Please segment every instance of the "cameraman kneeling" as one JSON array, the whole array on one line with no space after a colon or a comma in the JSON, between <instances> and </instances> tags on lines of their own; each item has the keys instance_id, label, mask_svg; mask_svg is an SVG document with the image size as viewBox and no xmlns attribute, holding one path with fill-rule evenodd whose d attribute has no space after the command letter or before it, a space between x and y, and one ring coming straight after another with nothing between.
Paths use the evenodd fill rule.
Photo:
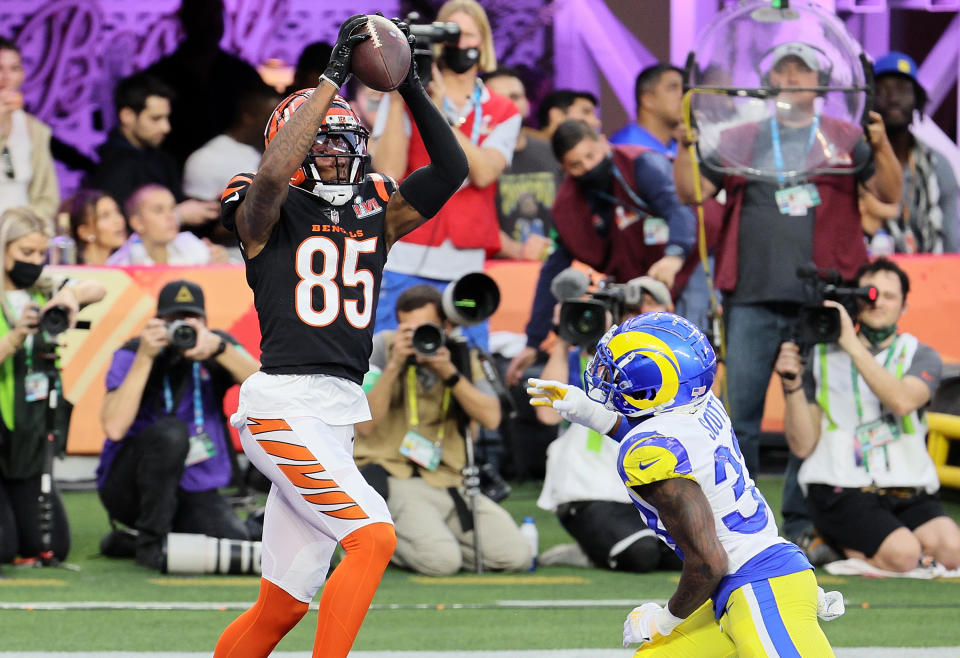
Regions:
<instances>
[{"instance_id":1,"label":"cameraman kneeling","mask_svg":"<svg viewBox=\"0 0 960 658\"><path fill-rule=\"evenodd\" d=\"M431 357L415 352L412 338L415 329L429 323L450 329L443 316L441 293L431 285L423 284L405 289L396 300L397 331L381 331L374 336L370 368L364 384L373 419L356 425L355 460L366 478L386 500L396 528L397 544L393 562L426 575L449 575L474 564L472 533L473 518L466 502L461 470L466 464L465 440L458 423L457 407L472 421L492 430L500 424L500 404L473 354L469 357L472 377L462 376L451 359L451 349L441 345ZM520 571L530 567L532 556L528 545L509 513L489 498L478 493L476 518L481 538L482 564L488 569Z\"/></svg>"},{"instance_id":2,"label":"cameraman kneeling","mask_svg":"<svg viewBox=\"0 0 960 658\"><path fill-rule=\"evenodd\" d=\"M27 207L9 208L0 218L0 252L3 256L4 275L0 289L0 412L3 420L0 429L0 562L8 562L18 555L27 558L39 556L63 561L70 549L70 531L63 505L55 486L51 490L52 515L49 541L44 543L40 520L42 510L39 505L44 467L44 449L47 431L54 429L59 439L56 449L63 450L69 423L69 405L59 403L53 429L47 426L47 415L51 385L62 397L62 385L55 360L54 343L48 331L41 331L41 319L50 309L66 310L67 321L59 326L60 330L74 325L78 309L102 299L105 293L103 286L94 280L66 282L43 272L49 238L45 222Z\"/></svg>"},{"instance_id":3,"label":"cameraman kneeling","mask_svg":"<svg viewBox=\"0 0 960 658\"><path fill-rule=\"evenodd\" d=\"M944 511L938 496L939 480L925 444L927 429L923 412L940 380L941 357L910 334L896 332L896 325L904 310L910 279L896 264L883 258L861 267L856 277L860 286L874 286L879 293L875 305L860 310L858 332L844 307L833 301L823 302L840 313L841 334L835 345L816 344L811 353L812 368L805 371L796 344L783 343L774 369L784 378L786 439L794 455L805 459L798 475L815 526L824 539L842 549L847 557L858 557L881 569L903 573L916 567L923 556L930 556L949 569L960 567L960 528Z\"/></svg>"},{"instance_id":4,"label":"cameraman kneeling","mask_svg":"<svg viewBox=\"0 0 960 658\"><path fill-rule=\"evenodd\" d=\"M107 392L101 411L101 420L107 435L97 472L99 496L111 518L137 529L135 562L149 568L162 569L162 541L169 532L197 533L219 538L251 539L247 529L217 489L230 483L232 473L227 431L222 412L225 391L257 371L259 366L228 333L206 328L203 291L195 282L175 281L164 286L159 296L157 317L148 321L139 338L134 338L116 351L106 378ZM120 553L114 543L110 554Z\"/></svg>"}]
</instances>

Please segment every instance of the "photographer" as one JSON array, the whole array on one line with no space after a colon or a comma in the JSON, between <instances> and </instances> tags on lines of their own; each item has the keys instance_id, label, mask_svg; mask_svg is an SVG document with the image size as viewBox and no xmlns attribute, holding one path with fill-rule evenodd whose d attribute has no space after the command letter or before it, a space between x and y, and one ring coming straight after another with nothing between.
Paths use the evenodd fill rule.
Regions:
<instances>
[{"instance_id":1,"label":"photographer","mask_svg":"<svg viewBox=\"0 0 960 658\"><path fill-rule=\"evenodd\" d=\"M586 566L590 563L599 567L631 572L646 572L658 569L679 569L680 562L666 544L661 541L637 513L617 472L619 444L580 424L570 423L547 448L546 474L537 506L555 513L562 526L577 541L575 545L559 545L545 552L539 562L544 565L557 564ZM574 337L562 328L541 375L542 379L566 382L573 386L582 387L584 369L595 351L596 340L583 347L583 341L567 342ZM650 277L638 277L624 286L636 288L638 303L623 303L617 324L640 314L657 311L672 311L673 303L666 285ZM534 406L537 418L543 424L555 426L561 422L560 414L550 406Z\"/></svg>"},{"instance_id":2,"label":"photographer","mask_svg":"<svg viewBox=\"0 0 960 658\"><path fill-rule=\"evenodd\" d=\"M364 385L373 419L356 425L355 459L363 474L384 497L394 520L398 540L393 562L426 575L450 575L474 563L472 524L475 517L482 538L482 563L486 569L520 571L531 566L530 548L509 513L484 495L475 496L478 508L472 518L466 502L461 471L466 463L465 439L460 424L461 413L471 422L493 430L500 423L500 405L474 354L468 355L470 375L462 374L453 361L467 361L465 345L446 334L452 327L443 316L441 293L429 284L419 284L400 293L395 310L399 329L377 332ZM446 338L431 356L414 347L414 331L429 323L443 328Z\"/></svg>"},{"instance_id":3,"label":"photographer","mask_svg":"<svg viewBox=\"0 0 960 658\"><path fill-rule=\"evenodd\" d=\"M51 492L52 514L49 542L44 542L40 507L46 433L55 430L58 440L55 450L63 450L69 423L69 405L59 404L53 427L47 427L50 386L62 397L62 386L49 330L51 309L66 311L67 321L60 326L74 326L78 309L102 299L105 293L103 286L95 281L65 282L43 272L49 237L44 220L25 206L7 209L0 217L0 251L3 255L4 276L0 282L0 410L3 422L0 431L0 562L10 562L16 555L32 558L52 551L52 558L63 560L69 551L70 541L68 521L55 485Z\"/></svg>"},{"instance_id":4,"label":"photographer","mask_svg":"<svg viewBox=\"0 0 960 658\"><path fill-rule=\"evenodd\" d=\"M539 346L549 333L550 310L555 301L549 290L552 279L575 259L622 283L642 275L649 275L677 291L682 290L698 261L691 253L697 241L695 218L690 208L682 205L677 197L667 160L660 154L639 147L613 146L587 122L571 119L560 124L552 136L552 148L565 173L553 207L554 220L558 235L556 248L542 265L526 331L527 346L511 361L506 378L509 385L518 383L524 371L535 361Z\"/></svg>"},{"instance_id":5,"label":"photographer","mask_svg":"<svg viewBox=\"0 0 960 658\"><path fill-rule=\"evenodd\" d=\"M859 311L858 330L842 304L828 300L823 303L840 313L841 332L836 344L815 344L809 369L805 369L796 344L783 342L774 368L783 379L785 398L785 433L791 453L804 460L798 478L818 533L850 557L860 558L881 569L898 572L913 570L924 556L930 556L950 570L960 566L960 527L945 513L939 501L937 473L925 447L926 425L923 412L940 380L941 357L910 334L897 332L897 323L905 310L910 280L896 264L883 258L861 267L856 276L860 286L874 286L878 292L876 303Z\"/></svg>"},{"instance_id":6,"label":"photographer","mask_svg":"<svg viewBox=\"0 0 960 658\"><path fill-rule=\"evenodd\" d=\"M197 533L219 538L255 539L217 490L231 482L232 468L222 406L225 392L236 383L241 383L260 367L227 332L206 328L203 291L196 283L181 280L167 283L159 293L157 317L148 321L141 334L116 351L106 378L107 393L101 409L101 421L107 435L97 471L99 496L110 517L138 530L134 550L137 564L154 569L162 569L162 542L168 532ZM102 552L115 556L131 556L120 531L114 530L101 544Z\"/></svg>"},{"instance_id":7,"label":"photographer","mask_svg":"<svg viewBox=\"0 0 960 658\"><path fill-rule=\"evenodd\" d=\"M415 284L429 283L440 289L469 272L482 270L486 259L500 251L500 232L495 200L498 178L512 160L522 119L511 101L487 89L479 77L480 73L496 70L496 55L487 14L477 0L448 0L438 10L437 21L455 23L459 28L459 41L443 45L426 87L434 104L442 113L467 158L469 170L465 183L444 205L430 224L412 231L394 244L385 267L375 323L376 331L395 328L394 304L401 291ZM410 111L395 93L381 99L373 135L373 165L375 169L398 180L404 179L428 160L421 132L411 119ZM467 336L486 349L488 345L488 322L463 329Z\"/></svg>"}]
</instances>

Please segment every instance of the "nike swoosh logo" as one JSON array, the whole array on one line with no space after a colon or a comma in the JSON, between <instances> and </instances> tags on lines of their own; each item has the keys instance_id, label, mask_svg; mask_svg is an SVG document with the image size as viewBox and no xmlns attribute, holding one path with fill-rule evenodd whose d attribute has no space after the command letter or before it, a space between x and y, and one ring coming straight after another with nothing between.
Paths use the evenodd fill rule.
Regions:
<instances>
[{"instance_id":1,"label":"nike swoosh logo","mask_svg":"<svg viewBox=\"0 0 960 658\"><path fill-rule=\"evenodd\" d=\"M658 459L653 460L645 464L641 462L642 463L638 463L638 467L642 470L644 470L659 462L660 461L659 457Z\"/></svg>"},{"instance_id":2,"label":"nike swoosh logo","mask_svg":"<svg viewBox=\"0 0 960 658\"><path fill-rule=\"evenodd\" d=\"M226 202L230 202L239 199L239 195L238 192L235 192L224 201Z\"/></svg>"}]
</instances>

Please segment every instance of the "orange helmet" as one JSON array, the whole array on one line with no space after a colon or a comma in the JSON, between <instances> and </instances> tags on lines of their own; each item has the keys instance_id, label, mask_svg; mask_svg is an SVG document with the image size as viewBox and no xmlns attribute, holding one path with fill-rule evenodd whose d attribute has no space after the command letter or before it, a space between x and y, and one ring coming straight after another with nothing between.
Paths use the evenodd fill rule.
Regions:
<instances>
[{"instance_id":1,"label":"orange helmet","mask_svg":"<svg viewBox=\"0 0 960 658\"><path fill-rule=\"evenodd\" d=\"M369 156L366 151L368 132L347 101L337 94L331 102L314 142L301 165L291 178L291 184L304 187L316 192L316 185L353 185L362 181L369 161ZM296 110L310 98L315 89L303 89L290 95L275 108L267 124L264 135L266 147ZM333 158L336 172L333 180L322 180L316 165L319 158Z\"/></svg>"}]
</instances>

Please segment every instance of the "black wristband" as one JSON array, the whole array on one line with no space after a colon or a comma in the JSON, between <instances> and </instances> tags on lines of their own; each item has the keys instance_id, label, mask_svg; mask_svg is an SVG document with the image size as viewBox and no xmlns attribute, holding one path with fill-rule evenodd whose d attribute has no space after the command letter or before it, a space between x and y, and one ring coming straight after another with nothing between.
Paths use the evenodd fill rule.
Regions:
<instances>
[{"instance_id":1,"label":"black wristband","mask_svg":"<svg viewBox=\"0 0 960 658\"><path fill-rule=\"evenodd\" d=\"M226 350L228 343L222 336L220 339L220 344L216 351L212 354L210 358L214 358L219 357Z\"/></svg>"},{"instance_id":2,"label":"black wristband","mask_svg":"<svg viewBox=\"0 0 960 658\"><path fill-rule=\"evenodd\" d=\"M462 376L459 372L455 372L454 374L447 378L442 381L444 385L449 388L453 388L460 380Z\"/></svg>"}]
</instances>

